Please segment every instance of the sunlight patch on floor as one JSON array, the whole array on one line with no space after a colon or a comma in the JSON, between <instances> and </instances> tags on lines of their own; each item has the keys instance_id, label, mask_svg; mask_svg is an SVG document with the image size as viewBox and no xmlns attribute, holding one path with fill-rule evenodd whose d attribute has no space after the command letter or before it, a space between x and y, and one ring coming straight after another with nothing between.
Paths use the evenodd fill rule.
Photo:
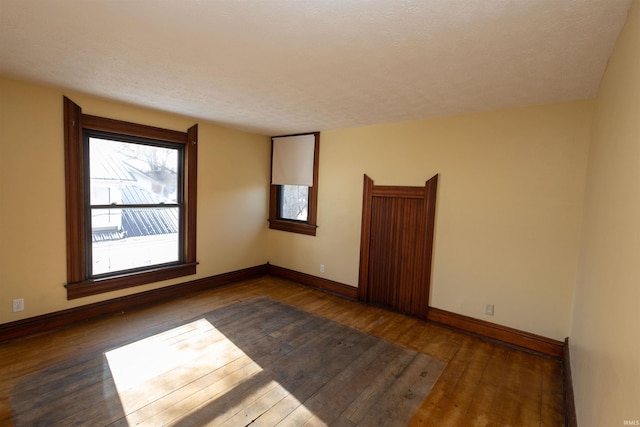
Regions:
<instances>
[{"instance_id":1,"label":"sunlight patch on floor","mask_svg":"<svg viewBox=\"0 0 640 427\"><path fill-rule=\"evenodd\" d=\"M219 334L208 321L201 319L191 323L110 351L105 353L110 369L119 391L123 391L142 384L182 365L193 363L213 334ZM202 335L206 332L207 336Z\"/></svg>"},{"instance_id":2,"label":"sunlight patch on floor","mask_svg":"<svg viewBox=\"0 0 640 427\"><path fill-rule=\"evenodd\" d=\"M299 412L307 410L309 418L313 416L286 388L268 375L259 364L254 361L206 319L201 319L109 351L105 355L127 422L131 425L170 425L205 416L204 423L221 423L250 422L268 411L274 404L283 399ZM209 405L222 404L226 410L213 414L208 413ZM242 390L242 398L236 401L225 395L235 390Z\"/></svg>"},{"instance_id":3,"label":"sunlight patch on floor","mask_svg":"<svg viewBox=\"0 0 640 427\"><path fill-rule=\"evenodd\" d=\"M105 356L125 414L129 414L147 404L154 402L171 393L226 365L231 361L247 356L204 318L193 322L107 352Z\"/></svg>"}]
</instances>

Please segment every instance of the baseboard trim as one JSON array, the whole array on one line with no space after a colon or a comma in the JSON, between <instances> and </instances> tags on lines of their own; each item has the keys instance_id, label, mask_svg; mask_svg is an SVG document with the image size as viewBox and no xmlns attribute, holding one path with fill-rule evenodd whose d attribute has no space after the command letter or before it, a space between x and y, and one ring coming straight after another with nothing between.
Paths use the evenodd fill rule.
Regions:
<instances>
[{"instance_id":1,"label":"baseboard trim","mask_svg":"<svg viewBox=\"0 0 640 427\"><path fill-rule=\"evenodd\" d=\"M0 325L0 342L33 334L45 332L57 328L73 324L93 318L118 312L175 298L207 289L261 277L268 273L268 264L264 264L218 275L143 292L60 311L7 323Z\"/></svg>"},{"instance_id":2,"label":"baseboard trim","mask_svg":"<svg viewBox=\"0 0 640 427\"><path fill-rule=\"evenodd\" d=\"M268 264L268 274L277 277L289 280L318 289L330 293L352 300L358 300L358 288L341 283L299 272L270 264Z\"/></svg>"},{"instance_id":3,"label":"baseboard trim","mask_svg":"<svg viewBox=\"0 0 640 427\"><path fill-rule=\"evenodd\" d=\"M562 360L564 356L564 346L562 342L512 328L454 313L432 307L428 313L428 320L450 327L493 339L512 345L546 355L558 359Z\"/></svg>"},{"instance_id":4,"label":"baseboard trim","mask_svg":"<svg viewBox=\"0 0 640 427\"><path fill-rule=\"evenodd\" d=\"M564 403L565 413L565 425L568 427L577 427L577 417L576 413L572 378L570 356L569 337L567 337L564 342L563 351L564 349L563 370Z\"/></svg>"},{"instance_id":5,"label":"baseboard trim","mask_svg":"<svg viewBox=\"0 0 640 427\"><path fill-rule=\"evenodd\" d=\"M561 360L564 356L564 346L562 342L516 329L435 308L430 306L427 316L428 320L439 324L499 341L509 345L532 351ZM358 300L358 288L274 265L268 263L268 274L289 280L353 300Z\"/></svg>"},{"instance_id":6,"label":"baseboard trim","mask_svg":"<svg viewBox=\"0 0 640 427\"><path fill-rule=\"evenodd\" d=\"M135 294L7 323L0 325L0 342L33 334L40 333L93 318L163 301L207 289L261 277L267 274L289 280L352 300L358 300L358 288L341 283L299 272L267 263L260 265ZM565 361L565 384L571 385L568 341L562 342L500 325L431 307L428 313L428 320L453 328L472 333L543 354ZM571 388L571 395L564 398L567 404L574 402Z\"/></svg>"}]
</instances>

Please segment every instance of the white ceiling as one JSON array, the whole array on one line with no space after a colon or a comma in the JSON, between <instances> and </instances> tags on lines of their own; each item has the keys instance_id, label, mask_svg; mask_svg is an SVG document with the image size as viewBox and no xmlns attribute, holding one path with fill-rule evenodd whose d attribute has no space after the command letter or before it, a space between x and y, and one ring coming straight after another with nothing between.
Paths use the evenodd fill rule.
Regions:
<instances>
[{"instance_id":1,"label":"white ceiling","mask_svg":"<svg viewBox=\"0 0 640 427\"><path fill-rule=\"evenodd\" d=\"M335 129L509 107L593 98L632 0L197 0L0 0L0 75L50 84L144 106L178 113L268 135Z\"/></svg>"}]
</instances>

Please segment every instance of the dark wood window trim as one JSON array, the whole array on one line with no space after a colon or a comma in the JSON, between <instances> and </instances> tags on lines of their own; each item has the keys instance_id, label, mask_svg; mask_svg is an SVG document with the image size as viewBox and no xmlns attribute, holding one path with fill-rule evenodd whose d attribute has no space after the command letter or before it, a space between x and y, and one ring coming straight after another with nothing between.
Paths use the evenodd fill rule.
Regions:
<instances>
[{"instance_id":1,"label":"dark wood window trim","mask_svg":"<svg viewBox=\"0 0 640 427\"><path fill-rule=\"evenodd\" d=\"M296 136L313 134L315 137L313 175L313 186L309 187L309 195L308 220L304 222L280 218L278 211L278 207L280 204L280 185L270 185L269 229L273 229L313 236L316 236L317 222L318 177L319 152L320 136L319 132L306 133L282 136ZM273 138L279 137L272 137L272 160L273 158Z\"/></svg>"},{"instance_id":2,"label":"dark wood window trim","mask_svg":"<svg viewBox=\"0 0 640 427\"><path fill-rule=\"evenodd\" d=\"M197 124L183 132L126 122L83 114L81 108L64 96L64 122L67 248L67 299L73 299L189 275L196 273L196 205L197 183ZM85 184L85 170L86 154L84 149L83 136L84 129L108 132L175 143L184 144L184 201L184 214L182 260L179 264L151 267L150 269L96 279L90 277L86 257L88 241L86 237L87 222L85 204L88 196Z\"/></svg>"}]
</instances>

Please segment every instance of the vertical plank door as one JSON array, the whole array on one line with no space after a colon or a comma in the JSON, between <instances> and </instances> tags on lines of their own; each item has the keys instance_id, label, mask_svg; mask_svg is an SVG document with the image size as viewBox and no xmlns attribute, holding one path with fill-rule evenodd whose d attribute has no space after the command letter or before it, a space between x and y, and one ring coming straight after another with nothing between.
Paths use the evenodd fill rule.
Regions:
<instances>
[{"instance_id":1,"label":"vertical plank door","mask_svg":"<svg viewBox=\"0 0 640 427\"><path fill-rule=\"evenodd\" d=\"M377 186L366 174L364 180L359 289L359 299L372 304L384 306L398 311L426 319L429 305L429 294L437 180L437 175L426 182L425 187Z\"/></svg>"}]
</instances>

